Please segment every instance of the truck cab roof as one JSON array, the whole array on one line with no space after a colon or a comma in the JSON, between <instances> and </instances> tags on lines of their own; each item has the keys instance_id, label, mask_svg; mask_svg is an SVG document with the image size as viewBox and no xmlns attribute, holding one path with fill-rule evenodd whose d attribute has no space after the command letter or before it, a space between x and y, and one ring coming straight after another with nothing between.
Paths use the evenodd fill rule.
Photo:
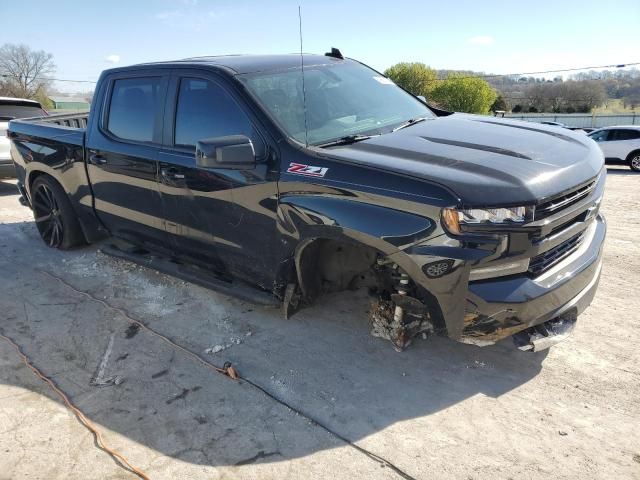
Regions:
<instances>
[{"instance_id":1,"label":"truck cab roof","mask_svg":"<svg viewBox=\"0 0 640 480\"><path fill-rule=\"evenodd\" d=\"M298 68L301 64L301 54L281 54L279 55L229 55L194 57L178 60L146 63L111 69L107 72L127 71L138 68L159 67L178 68L208 66L224 70L233 75ZM347 59L343 60L328 56L313 54L302 54L305 67L328 65L338 62L352 61Z\"/></svg>"}]
</instances>

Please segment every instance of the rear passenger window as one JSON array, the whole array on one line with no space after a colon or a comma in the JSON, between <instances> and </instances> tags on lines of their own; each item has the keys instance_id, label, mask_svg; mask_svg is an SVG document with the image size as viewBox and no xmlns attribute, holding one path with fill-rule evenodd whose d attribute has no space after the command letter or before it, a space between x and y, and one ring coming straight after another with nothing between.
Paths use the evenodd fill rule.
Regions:
<instances>
[{"instance_id":1,"label":"rear passenger window","mask_svg":"<svg viewBox=\"0 0 640 480\"><path fill-rule=\"evenodd\" d=\"M264 151L263 143L247 116L231 96L221 87L210 81L194 78L183 78L180 82L178 101L176 110L174 143L178 146L194 147L199 140L230 135L244 135L250 138L253 142L257 157L261 157Z\"/></svg>"},{"instance_id":2,"label":"rear passenger window","mask_svg":"<svg viewBox=\"0 0 640 480\"><path fill-rule=\"evenodd\" d=\"M153 141L154 128L157 110L161 102L160 93L161 77L141 77L137 78L115 80L112 93L107 124L107 130L114 135L122 139L143 142L149 142Z\"/></svg>"},{"instance_id":3,"label":"rear passenger window","mask_svg":"<svg viewBox=\"0 0 640 480\"><path fill-rule=\"evenodd\" d=\"M616 130L615 140L632 140L640 138L640 131L630 130Z\"/></svg>"}]
</instances>

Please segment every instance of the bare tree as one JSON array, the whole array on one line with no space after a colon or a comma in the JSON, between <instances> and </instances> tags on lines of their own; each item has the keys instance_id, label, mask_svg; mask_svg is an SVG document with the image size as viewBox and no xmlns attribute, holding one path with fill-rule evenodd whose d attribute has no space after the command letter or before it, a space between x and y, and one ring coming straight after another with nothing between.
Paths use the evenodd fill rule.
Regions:
<instances>
[{"instance_id":1,"label":"bare tree","mask_svg":"<svg viewBox=\"0 0 640 480\"><path fill-rule=\"evenodd\" d=\"M50 81L48 77L54 72L56 67L53 61L53 55L43 51L34 51L25 45L5 44L0 49L0 80L4 91L12 96L28 98L32 98L46 89Z\"/></svg>"},{"instance_id":2,"label":"bare tree","mask_svg":"<svg viewBox=\"0 0 640 480\"><path fill-rule=\"evenodd\" d=\"M529 102L529 106L540 112L590 112L596 107L604 103L607 97L606 93L601 81L589 80L571 80L562 82L538 83L527 86L523 95Z\"/></svg>"}]
</instances>

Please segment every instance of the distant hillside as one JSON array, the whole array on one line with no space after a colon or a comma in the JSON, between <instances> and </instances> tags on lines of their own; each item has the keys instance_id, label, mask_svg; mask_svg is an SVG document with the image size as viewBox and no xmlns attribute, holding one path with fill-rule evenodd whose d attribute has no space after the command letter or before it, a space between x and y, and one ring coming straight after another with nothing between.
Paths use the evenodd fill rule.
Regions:
<instances>
[{"instance_id":1,"label":"distant hillside","mask_svg":"<svg viewBox=\"0 0 640 480\"><path fill-rule=\"evenodd\" d=\"M528 76L493 76L489 73L461 70L437 70L438 78L444 78L450 73L454 73L482 77L504 97L508 110L543 112L585 112L596 111L600 113L618 113L632 111L640 108L640 70L636 69L622 70L589 71L574 74L564 81L562 76L547 78Z\"/></svg>"}]
</instances>

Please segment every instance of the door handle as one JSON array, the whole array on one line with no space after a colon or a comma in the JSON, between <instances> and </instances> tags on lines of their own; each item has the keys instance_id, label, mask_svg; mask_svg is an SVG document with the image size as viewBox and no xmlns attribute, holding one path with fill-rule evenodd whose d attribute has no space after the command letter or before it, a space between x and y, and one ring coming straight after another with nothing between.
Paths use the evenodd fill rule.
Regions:
<instances>
[{"instance_id":1,"label":"door handle","mask_svg":"<svg viewBox=\"0 0 640 480\"><path fill-rule=\"evenodd\" d=\"M185 175L177 172L178 171L174 168L161 168L160 172L163 178L170 180L180 180L185 179Z\"/></svg>"},{"instance_id":2,"label":"door handle","mask_svg":"<svg viewBox=\"0 0 640 480\"><path fill-rule=\"evenodd\" d=\"M97 153L96 153L89 156L89 161L91 164L99 166L107 163L107 159L103 156Z\"/></svg>"}]
</instances>

